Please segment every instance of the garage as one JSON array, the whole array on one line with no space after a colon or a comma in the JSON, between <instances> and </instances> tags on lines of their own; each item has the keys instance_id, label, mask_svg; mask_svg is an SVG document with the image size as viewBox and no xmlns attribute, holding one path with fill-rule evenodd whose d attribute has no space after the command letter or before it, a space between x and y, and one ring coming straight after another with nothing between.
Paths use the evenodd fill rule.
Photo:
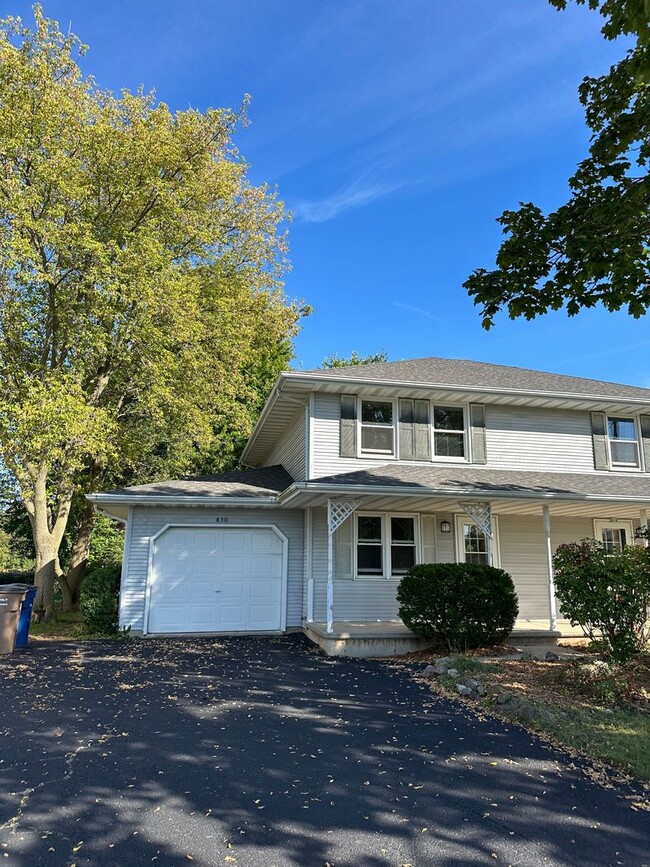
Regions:
<instances>
[{"instance_id":1,"label":"garage","mask_svg":"<svg viewBox=\"0 0 650 867\"><path fill-rule=\"evenodd\" d=\"M156 634L175 633L226 633L279 631L285 629L287 538L275 526L166 526L152 539L148 588L147 632Z\"/></svg>"}]
</instances>

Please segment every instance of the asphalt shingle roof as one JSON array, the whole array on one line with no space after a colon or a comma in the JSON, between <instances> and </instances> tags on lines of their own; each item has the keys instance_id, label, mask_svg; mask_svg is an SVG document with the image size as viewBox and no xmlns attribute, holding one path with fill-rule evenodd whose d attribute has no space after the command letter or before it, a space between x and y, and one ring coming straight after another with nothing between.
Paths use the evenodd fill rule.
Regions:
<instances>
[{"instance_id":1,"label":"asphalt shingle roof","mask_svg":"<svg viewBox=\"0 0 650 867\"><path fill-rule=\"evenodd\" d=\"M633 473L589 474L492 470L470 466L451 466L439 467L390 464L370 469L312 479L312 484L363 485L382 487L419 487L457 494L488 494L492 493L529 495L537 493L541 495L556 494L573 495L578 499L588 496L607 497L627 497L650 501L650 479L647 475Z\"/></svg>"},{"instance_id":2,"label":"asphalt shingle roof","mask_svg":"<svg viewBox=\"0 0 650 867\"><path fill-rule=\"evenodd\" d=\"M293 481L292 476L280 465L268 467L230 472L201 477L190 477L123 488L106 492L112 495L152 495L186 496L265 497L275 495L288 487Z\"/></svg>"},{"instance_id":3,"label":"asphalt shingle roof","mask_svg":"<svg viewBox=\"0 0 650 867\"><path fill-rule=\"evenodd\" d=\"M650 401L650 389L584 378L467 360L428 357L417 359L326 369L305 371L306 374L317 374L321 377L345 380L366 380L389 381L397 383L424 383L434 385L524 390L603 397L626 397Z\"/></svg>"}]
</instances>

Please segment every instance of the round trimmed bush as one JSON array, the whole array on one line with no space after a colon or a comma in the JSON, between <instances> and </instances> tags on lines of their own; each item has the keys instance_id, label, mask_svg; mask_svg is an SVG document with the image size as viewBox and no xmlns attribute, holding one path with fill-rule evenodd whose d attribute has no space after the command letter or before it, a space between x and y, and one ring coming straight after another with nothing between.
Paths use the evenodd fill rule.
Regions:
<instances>
[{"instance_id":1,"label":"round trimmed bush","mask_svg":"<svg viewBox=\"0 0 650 867\"><path fill-rule=\"evenodd\" d=\"M109 565L93 569L87 576L82 587L82 593L80 605L84 629L88 633L102 635L115 635L118 631L118 613L120 578L121 569L120 565Z\"/></svg>"},{"instance_id":2,"label":"round trimmed bush","mask_svg":"<svg viewBox=\"0 0 650 867\"><path fill-rule=\"evenodd\" d=\"M418 636L445 645L452 653L502 642L512 631L518 612L517 596L511 576L501 569L481 564L438 563L417 565L411 568L398 587L397 598L400 605L399 614L406 626Z\"/></svg>"}]
</instances>

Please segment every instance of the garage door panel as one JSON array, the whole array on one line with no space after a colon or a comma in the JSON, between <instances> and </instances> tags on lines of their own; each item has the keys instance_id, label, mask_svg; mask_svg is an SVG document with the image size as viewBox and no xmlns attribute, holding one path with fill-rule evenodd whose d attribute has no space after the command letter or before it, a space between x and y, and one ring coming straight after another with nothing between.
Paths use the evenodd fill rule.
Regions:
<instances>
[{"instance_id":1,"label":"garage door panel","mask_svg":"<svg viewBox=\"0 0 650 867\"><path fill-rule=\"evenodd\" d=\"M264 577L269 577L276 578L281 577L282 569L282 564L279 558L267 557L257 557L250 561L250 573L253 578Z\"/></svg>"},{"instance_id":2,"label":"garage door panel","mask_svg":"<svg viewBox=\"0 0 650 867\"><path fill-rule=\"evenodd\" d=\"M208 532L202 533L193 533L193 550L195 555L213 556L222 549L221 539L213 533Z\"/></svg>"},{"instance_id":3,"label":"garage door panel","mask_svg":"<svg viewBox=\"0 0 650 867\"><path fill-rule=\"evenodd\" d=\"M220 612L220 622L222 630L245 631L247 625L247 619L245 615L246 610L246 606L242 604L222 604Z\"/></svg>"},{"instance_id":4,"label":"garage door panel","mask_svg":"<svg viewBox=\"0 0 650 867\"><path fill-rule=\"evenodd\" d=\"M246 594L247 586L244 582L238 581L234 581L230 579L224 579L221 583L221 589L219 602L223 604L244 599Z\"/></svg>"},{"instance_id":5,"label":"garage door panel","mask_svg":"<svg viewBox=\"0 0 650 867\"><path fill-rule=\"evenodd\" d=\"M257 554L282 554L282 540L273 534L269 534L267 535L262 535L254 536L251 541L251 550Z\"/></svg>"},{"instance_id":6,"label":"garage door panel","mask_svg":"<svg viewBox=\"0 0 650 867\"><path fill-rule=\"evenodd\" d=\"M223 566L223 575L231 577L245 577L250 574L251 568L250 562L244 555L237 556L239 557L225 555L222 560Z\"/></svg>"},{"instance_id":7,"label":"garage door panel","mask_svg":"<svg viewBox=\"0 0 650 867\"><path fill-rule=\"evenodd\" d=\"M234 530L222 530L218 532L228 534L223 536L223 551L226 553L235 553L240 554L250 549L250 540L245 532Z\"/></svg>"},{"instance_id":8,"label":"garage door panel","mask_svg":"<svg viewBox=\"0 0 650 867\"><path fill-rule=\"evenodd\" d=\"M191 576L199 577L203 575L213 577L215 572L215 565L217 561L216 554L209 555L199 554L201 555L194 554L183 566L184 570Z\"/></svg>"},{"instance_id":9,"label":"garage door panel","mask_svg":"<svg viewBox=\"0 0 650 867\"><path fill-rule=\"evenodd\" d=\"M284 546L282 540L268 528L187 528L175 527L164 532L155 543L153 578L150 591L149 632L216 632L281 629L284 567Z\"/></svg>"}]
</instances>

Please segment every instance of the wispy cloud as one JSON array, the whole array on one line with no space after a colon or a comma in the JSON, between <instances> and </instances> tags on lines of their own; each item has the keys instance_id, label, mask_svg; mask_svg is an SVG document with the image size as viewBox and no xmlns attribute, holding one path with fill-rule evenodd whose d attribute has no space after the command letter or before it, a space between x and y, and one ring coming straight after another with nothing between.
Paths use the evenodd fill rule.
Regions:
<instances>
[{"instance_id":1,"label":"wispy cloud","mask_svg":"<svg viewBox=\"0 0 650 867\"><path fill-rule=\"evenodd\" d=\"M292 207L295 219L302 222L320 223L333 219L344 211L364 206L373 201L388 195L396 189L395 185L375 184L360 187L359 182L355 182L331 196L319 200L299 202Z\"/></svg>"},{"instance_id":2,"label":"wispy cloud","mask_svg":"<svg viewBox=\"0 0 650 867\"><path fill-rule=\"evenodd\" d=\"M437 316L427 309L398 302L393 302L393 306L415 314L424 318L441 323L448 324L448 320L442 317Z\"/></svg>"},{"instance_id":3,"label":"wispy cloud","mask_svg":"<svg viewBox=\"0 0 650 867\"><path fill-rule=\"evenodd\" d=\"M567 362L573 363L612 356L631 350L643 348L650 346L650 340L646 340L634 343L623 343L618 346L605 350L586 354L563 359ZM650 385L650 379L647 384Z\"/></svg>"}]
</instances>

